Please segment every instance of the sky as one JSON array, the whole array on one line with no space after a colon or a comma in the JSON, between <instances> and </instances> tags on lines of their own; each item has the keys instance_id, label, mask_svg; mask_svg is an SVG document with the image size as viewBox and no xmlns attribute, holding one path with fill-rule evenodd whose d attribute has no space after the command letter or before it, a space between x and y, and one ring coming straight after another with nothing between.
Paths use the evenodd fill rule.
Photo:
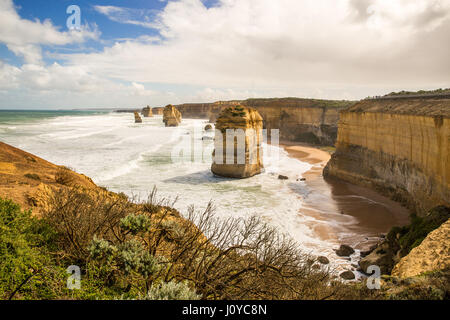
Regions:
<instances>
[{"instance_id":1,"label":"sky","mask_svg":"<svg viewBox=\"0 0 450 320\"><path fill-rule=\"evenodd\" d=\"M450 87L450 0L126 0L0 0L0 109L24 109L121 108L225 100L259 97L295 97L354 100L395 91L446 88ZM72 14L66 11L71 4L80 7L81 28L69 29L66 22Z\"/></svg>"}]
</instances>

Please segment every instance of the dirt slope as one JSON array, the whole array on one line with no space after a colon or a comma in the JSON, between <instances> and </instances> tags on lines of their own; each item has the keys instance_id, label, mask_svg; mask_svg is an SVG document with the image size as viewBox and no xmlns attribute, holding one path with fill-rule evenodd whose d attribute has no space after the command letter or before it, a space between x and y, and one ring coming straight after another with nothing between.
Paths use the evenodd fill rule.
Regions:
<instances>
[{"instance_id":1,"label":"dirt slope","mask_svg":"<svg viewBox=\"0 0 450 320\"><path fill-rule=\"evenodd\" d=\"M89 189L94 188L98 188L91 179L83 175L74 172L64 167L58 166L31 154L4 143L0 141L0 197L12 199L26 209L33 209L33 213L38 213L38 203L39 194L47 188L51 188L75 186L82 186Z\"/></svg>"}]
</instances>

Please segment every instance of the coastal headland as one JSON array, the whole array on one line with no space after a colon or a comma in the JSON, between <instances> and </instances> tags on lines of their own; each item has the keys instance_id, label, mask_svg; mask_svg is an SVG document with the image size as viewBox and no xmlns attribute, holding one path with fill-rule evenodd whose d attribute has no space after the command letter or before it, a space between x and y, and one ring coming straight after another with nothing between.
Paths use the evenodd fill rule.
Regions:
<instances>
[{"instance_id":1,"label":"coastal headland","mask_svg":"<svg viewBox=\"0 0 450 320\"><path fill-rule=\"evenodd\" d=\"M448 206L449 166L449 110L448 98L370 99L351 104L345 108L340 104L317 107L313 105L284 108L277 105L284 99L255 99L242 105L238 111L246 109L248 104L253 104L261 115L261 127L270 128L277 126L286 130L281 135L281 146L292 157L312 166L294 183L307 185L308 194L299 193L298 197L302 199L301 213L312 220L304 222L322 240L341 245L334 248L336 257L353 266L339 275L341 279L354 280L357 271L363 274L369 266L379 266L386 277L384 284L397 295L399 288L390 287L399 278L416 277L425 272L445 272L449 266L448 224L449 212ZM31 209L36 216L53 211L48 202L48 194L57 194L79 188L89 196L101 194L111 201L128 201L126 196L109 192L105 188L99 187L89 178L66 167L59 166L4 143L0 143L0 197L11 199L25 209ZM170 218L164 223L184 223L185 218L168 206L159 206L158 210L170 210ZM318 270L330 263L328 257L321 256L313 258L314 268ZM178 125L182 119L188 119L193 116L181 106L179 116L175 117ZM197 118L211 120L211 110L206 107ZM293 184L292 177L279 175L280 183ZM289 135L290 126L300 126L298 134ZM279 109L289 111L288 116L279 113ZM225 103L221 103L219 108L231 108ZM323 202L323 194L333 201ZM208 243L205 250L213 249ZM139 210L147 210L139 204Z\"/></svg>"}]
</instances>

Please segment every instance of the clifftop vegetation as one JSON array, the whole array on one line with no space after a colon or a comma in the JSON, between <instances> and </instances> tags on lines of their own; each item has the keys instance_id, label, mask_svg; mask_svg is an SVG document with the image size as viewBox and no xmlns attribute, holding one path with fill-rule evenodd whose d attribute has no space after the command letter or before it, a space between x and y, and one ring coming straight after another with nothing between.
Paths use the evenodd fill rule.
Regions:
<instances>
[{"instance_id":1,"label":"clifftop vegetation","mask_svg":"<svg viewBox=\"0 0 450 320\"><path fill-rule=\"evenodd\" d=\"M384 96L385 97L394 96L413 95L429 95L438 94L436 95L443 94L450 94L450 88L446 88L446 89L439 88L439 89L432 90L428 90L410 91L403 91L405 90L398 92L392 92Z\"/></svg>"},{"instance_id":2,"label":"clifftop vegetation","mask_svg":"<svg viewBox=\"0 0 450 320\"><path fill-rule=\"evenodd\" d=\"M252 107L262 106L266 105L284 107L294 107L317 108L347 108L355 104L357 101L341 100L331 100L315 99L297 98L290 97L286 98L256 98L248 99L242 102L245 105Z\"/></svg>"}]
</instances>

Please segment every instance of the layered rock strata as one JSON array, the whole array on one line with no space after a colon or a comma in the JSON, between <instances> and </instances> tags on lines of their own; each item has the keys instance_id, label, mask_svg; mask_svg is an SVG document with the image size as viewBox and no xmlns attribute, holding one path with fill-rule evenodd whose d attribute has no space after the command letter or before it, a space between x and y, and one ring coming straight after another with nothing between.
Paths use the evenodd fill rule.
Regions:
<instances>
[{"instance_id":1,"label":"layered rock strata","mask_svg":"<svg viewBox=\"0 0 450 320\"><path fill-rule=\"evenodd\" d=\"M185 104L177 106L185 118L197 118L208 119L211 123L215 123L220 112L225 108L240 104L257 110L263 118L263 122L264 128L268 129L269 136L272 129L278 129L280 137L283 140L303 142L322 145L334 145L337 135L337 125L340 111L356 103L351 101L339 101L310 99L288 98L276 99L249 99L241 102L235 101L222 101L213 103L195 104Z\"/></svg>"},{"instance_id":2,"label":"layered rock strata","mask_svg":"<svg viewBox=\"0 0 450 320\"><path fill-rule=\"evenodd\" d=\"M243 105L253 108L258 111L264 120L264 126L270 136L271 130L278 129L280 139L290 141L303 142L311 144L333 146L336 141L338 129L339 112L356 103L351 101L339 101L310 99L288 98L281 98L279 99L249 99L243 102Z\"/></svg>"},{"instance_id":3,"label":"layered rock strata","mask_svg":"<svg viewBox=\"0 0 450 320\"><path fill-rule=\"evenodd\" d=\"M339 129L337 141L337 149L324 171L324 176L334 176L356 184L372 187L394 199L402 202L420 215L437 205L450 205L450 99L406 99L398 100L381 99L363 101L340 113Z\"/></svg>"},{"instance_id":4,"label":"layered rock strata","mask_svg":"<svg viewBox=\"0 0 450 320\"><path fill-rule=\"evenodd\" d=\"M200 119L208 119L212 118L211 123L215 123L216 118L224 108L242 104L241 101L219 101L212 103L190 103L178 105L175 107L183 114L183 118Z\"/></svg>"},{"instance_id":5,"label":"layered rock strata","mask_svg":"<svg viewBox=\"0 0 450 320\"><path fill-rule=\"evenodd\" d=\"M211 170L215 175L234 178L247 178L259 174L263 170L262 153L262 138L263 120L259 113L254 109L238 105L224 109L219 116L216 123L215 149L213 155L213 162Z\"/></svg>"},{"instance_id":6,"label":"layered rock strata","mask_svg":"<svg viewBox=\"0 0 450 320\"><path fill-rule=\"evenodd\" d=\"M177 110L177 108L172 105L169 105L164 108L163 113L163 123L164 121L166 127L174 127L178 126L181 123L182 117L181 113Z\"/></svg>"}]
</instances>

